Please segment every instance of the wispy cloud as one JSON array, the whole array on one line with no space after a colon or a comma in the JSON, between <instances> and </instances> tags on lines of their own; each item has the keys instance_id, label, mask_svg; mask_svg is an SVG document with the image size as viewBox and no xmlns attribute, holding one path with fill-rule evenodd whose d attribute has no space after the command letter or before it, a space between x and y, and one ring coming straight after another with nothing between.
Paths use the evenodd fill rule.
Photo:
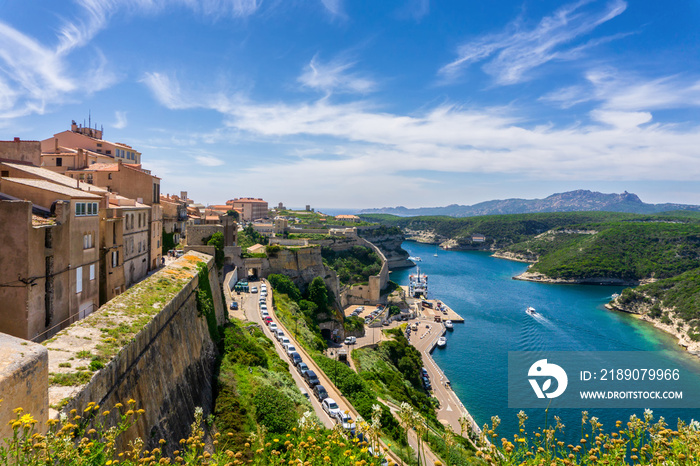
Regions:
<instances>
[{"instance_id":1,"label":"wispy cloud","mask_svg":"<svg viewBox=\"0 0 700 466\"><path fill-rule=\"evenodd\" d=\"M115 122L112 126L117 129L122 129L126 127L128 123L127 119L126 112L122 111L115 111Z\"/></svg>"},{"instance_id":2,"label":"wispy cloud","mask_svg":"<svg viewBox=\"0 0 700 466\"><path fill-rule=\"evenodd\" d=\"M34 113L45 113L47 105L57 105L72 99L79 99L83 92L93 93L113 85L118 79L104 54L99 49L93 49L87 54L80 54L80 67L74 67L75 51L89 45L100 32L109 27L111 17L118 11L125 11L134 14L159 14L175 6L186 8L204 16L217 18L223 16L240 18L252 15L259 9L262 0L76 0L77 10L59 24L54 43L46 44L0 21L0 118L12 118ZM89 73L82 72L86 67L90 69Z\"/></svg>"},{"instance_id":3,"label":"wispy cloud","mask_svg":"<svg viewBox=\"0 0 700 466\"><path fill-rule=\"evenodd\" d=\"M334 92L347 93L357 93L364 94L372 91L376 88L376 83L370 79L348 71L356 64L353 62L336 59L326 63L321 62L316 54L306 67L304 72L297 80L306 87L323 91L328 95Z\"/></svg>"},{"instance_id":4,"label":"wispy cloud","mask_svg":"<svg viewBox=\"0 0 700 466\"><path fill-rule=\"evenodd\" d=\"M458 58L439 69L439 74L449 81L459 76L463 69L475 63L484 62L483 70L494 78L495 82L501 85L510 85L528 79L528 72L553 60L569 60L579 57L583 51L622 35L595 39L582 44L576 42L599 26L624 12L627 6L624 0L612 0L600 11L588 11L585 7L593 0L582 0L563 7L542 19L535 27L528 27L519 20L509 24L505 31L484 36L461 45L457 51Z\"/></svg>"},{"instance_id":5,"label":"wispy cloud","mask_svg":"<svg viewBox=\"0 0 700 466\"><path fill-rule=\"evenodd\" d=\"M424 17L430 13L430 0L406 0L405 4L396 11L396 14L399 19L411 19L415 21L420 21Z\"/></svg>"},{"instance_id":6,"label":"wispy cloud","mask_svg":"<svg viewBox=\"0 0 700 466\"><path fill-rule=\"evenodd\" d=\"M645 112L600 109L591 114L592 124L563 127L530 125L514 108L466 108L454 105L443 105L409 115L382 112L369 102L332 103L327 99L296 104L255 102L238 97L228 100L218 92L214 95L190 95L179 100L193 107L207 106L221 113L230 134L247 135L257 142L268 140L278 148L290 144L290 153L298 156L265 168L272 181L276 174L288 177L298 174L304 178L329 179L337 174L354 179L375 178L378 171L391 180L403 177L404 172L429 170L447 173L482 173L514 175L546 180L585 179L637 180L642 179L688 180L700 176L700 158L696 150L700 141L700 127L680 128L672 124L653 123L651 113ZM177 83L163 94L170 95L182 92ZM312 150L299 158L299 148ZM335 150L339 146L344 147L342 153Z\"/></svg>"},{"instance_id":7,"label":"wispy cloud","mask_svg":"<svg viewBox=\"0 0 700 466\"><path fill-rule=\"evenodd\" d=\"M216 157L212 156L196 155L195 160L202 165L209 167L223 166L226 162Z\"/></svg>"},{"instance_id":8,"label":"wispy cloud","mask_svg":"<svg viewBox=\"0 0 700 466\"><path fill-rule=\"evenodd\" d=\"M598 102L603 109L622 111L649 111L653 110L687 108L700 106L700 78L683 75L664 76L651 79L642 77L632 73L624 73L611 68L587 71L585 83L556 90L542 97L541 100L553 103L563 108L568 108L584 102Z\"/></svg>"},{"instance_id":9,"label":"wispy cloud","mask_svg":"<svg viewBox=\"0 0 700 466\"><path fill-rule=\"evenodd\" d=\"M322 4L326 9L329 12L334 16L341 16L344 14L343 7L343 0L320 0Z\"/></svg>"}]
</instances>

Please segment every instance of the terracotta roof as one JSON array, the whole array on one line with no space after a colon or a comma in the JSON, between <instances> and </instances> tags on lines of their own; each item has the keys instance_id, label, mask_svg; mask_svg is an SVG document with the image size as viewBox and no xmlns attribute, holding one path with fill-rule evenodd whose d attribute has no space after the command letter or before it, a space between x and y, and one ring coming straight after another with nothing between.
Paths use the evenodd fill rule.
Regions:
<instances>
[{"instance_id":1,"label":"terracotta roof","mask_svg":"<svg viewBox=\"0 0 700 466\"><path fill-rule=\"evenodd\" d=\"M89 193L45 180L41 179L11 178L2 178L3 182L7 181L32 187L68 196L72 198L89 199L93 199L97 200L101 199L101 196Z\"/></svg>"},{"instance_id":2,"label":"terracotta roof","mask_svg":"<svg viewBox=\"0 0 700 466\"><path fill-rule=\"evenodd\" d=\"M206 216L204 217L206 221L219 221L220 219L221 218L217 215L215 216Z\"/></svg>"},{"instance_id":3,"label":"terracotta roof","mask_svg":"<svg viewBox=\"0 0 700 466\"><path fill-rule=\"evenodd\" d=\"M119 163L94 163L81 170L94 171L115 172L119 172ZM80 170L75 171L81 171Z\"/></svg>"},{"instance_id":4,"label":"terracotta roof","mask_svg":"<svg viewBox=\"0 0 700 466\"><path fill-rule=\"evenodd\" d=\"M255 203L263 203L268 204L266 203L268 202L258 198L238 198L228 202L236 202Z\"/></svg>"}]
</instances>

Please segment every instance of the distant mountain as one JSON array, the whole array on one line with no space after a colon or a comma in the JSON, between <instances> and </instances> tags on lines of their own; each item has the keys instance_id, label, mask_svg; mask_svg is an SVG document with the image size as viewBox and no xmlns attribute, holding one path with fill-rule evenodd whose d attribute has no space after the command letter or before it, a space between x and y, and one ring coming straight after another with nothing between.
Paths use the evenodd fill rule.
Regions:
<instances>
[{"instance_id":1,"label":"distant mountain","mask_svg":"<svg viewBox=\"0 0 700 466\"><path fill-rule=\"evenodd\" d=\"M621 212L647 214L678 210L700 211L700 206L681 204L648 204L641 201L637 195L626 192L619 194L607 194L585 190L577 190L568 192L554 194L542 199L512 199L487 201L470 206L453 204L445 207L424 207L411 209L401 206L361 210L360 214L383 213L404 216L440 215L456 217L465 217L487 215L512 214L546 212L600 211Z\"/></svg>"}]
</instances>

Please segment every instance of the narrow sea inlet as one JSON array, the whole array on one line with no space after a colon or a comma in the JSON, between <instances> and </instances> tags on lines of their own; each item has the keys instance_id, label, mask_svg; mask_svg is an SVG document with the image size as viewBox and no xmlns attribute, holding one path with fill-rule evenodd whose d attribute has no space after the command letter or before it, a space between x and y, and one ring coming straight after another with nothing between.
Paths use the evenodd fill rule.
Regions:
<instances>
[{"instance_id":1,"label":"narrow sea inlet","mask_svg":"<svg viewBox=\"0 0 700 466\"><path fill-rule=\"evenodd\" d=\"M465 324L456 324L453 331L447 334L448 341L445 349L435 350L433 356L451 382L454 390L479 425L490 422L491 416L499 416L502 422L497 433L510 439L518 431L517 409L508 409L508 351L649 351L649 365L658 368L666 367L672 362L687 369L694 385L700 390L700 359L688 354L676 344L676 339L630 315L609 311L603 307L621 287L599 286L557 285L512 280L513 276L526 270L527 264L493 258L488 253L467 251L439 251L435 258L435 246L405 241L403 247L412 256L421 257L421 271L429 275L429 297L441 299L465 319ZM581 433L581 409L558 409L549 411L529 409L526 430L530 432L544 426L546 414L551 424L556 414L566 426L564 432L566 440L579 440ZM615 428L615 420L626 422L633 413L642 418L644 409L589 409L589 415L598 417L608 433ZM674 429L679 418L686 422L700 419L700 409L652 409L656 420L661 415ZM408 284L408 274L416 268L393 271L390 279L402 285ZM524 312L530 305L537 310L538 316L534 317Z\"/></svg>"}]
</instances>

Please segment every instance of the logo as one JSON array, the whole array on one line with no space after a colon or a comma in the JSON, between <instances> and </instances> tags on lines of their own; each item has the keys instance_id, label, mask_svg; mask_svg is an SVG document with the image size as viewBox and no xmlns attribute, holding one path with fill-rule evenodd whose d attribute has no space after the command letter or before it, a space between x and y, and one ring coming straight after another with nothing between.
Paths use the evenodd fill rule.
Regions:
<instances>
[{"instance_id":1,"label":"logo","mask_svg":"<svg viewBox=\"0 0 700 466\"><path fill-rule=\"evenodd\" d=\"M528 371L528 377L547 377L541 387L536 379L528 379L538 398L555 398L564 393L568 383L568 378L565 371L559 366L555 364L548 363L546 359L541 359L533 364ZM551 392L547 392L551 388L552 378L557 381L556 391Z\"/></svg>"}]
</instances>

